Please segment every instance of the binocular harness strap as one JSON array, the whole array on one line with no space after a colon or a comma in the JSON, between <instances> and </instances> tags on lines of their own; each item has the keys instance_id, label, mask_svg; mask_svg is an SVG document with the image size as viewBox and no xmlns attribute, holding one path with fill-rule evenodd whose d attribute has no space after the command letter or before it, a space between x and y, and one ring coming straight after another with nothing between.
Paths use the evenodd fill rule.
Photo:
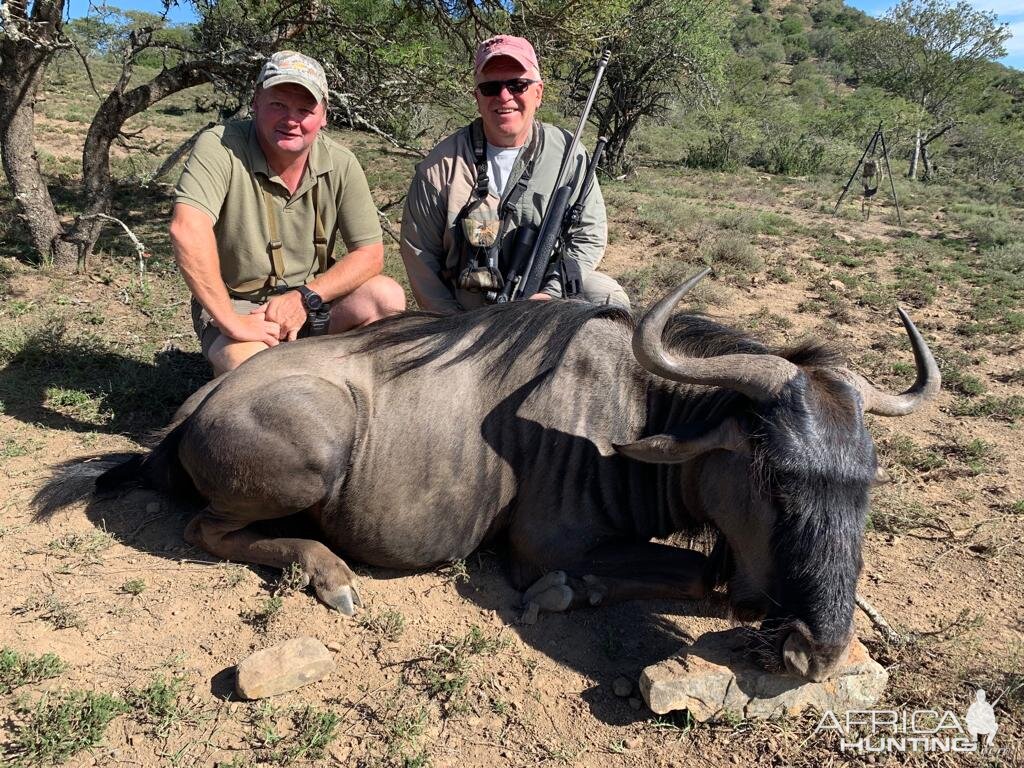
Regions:
<instances>
[{"instance_id":1,"label":"binocular harness strap","mask_svg":"<svg viewBox=\"0 0 1024 768\"><path fill-rule=\"evenodd\" d=\"M269 239L267 247L271 270L267 278L248 281L229 290L230 295L252 300L262 300L270 293L288 289L285 277L283 243L280 237L274 207L273 195L262 186ZM328 265L328 240L319 207L319 177L312 191L312 200L314 211L314 233L313 240L317 274L324 272Z\"/></svg>"}]
</instances>

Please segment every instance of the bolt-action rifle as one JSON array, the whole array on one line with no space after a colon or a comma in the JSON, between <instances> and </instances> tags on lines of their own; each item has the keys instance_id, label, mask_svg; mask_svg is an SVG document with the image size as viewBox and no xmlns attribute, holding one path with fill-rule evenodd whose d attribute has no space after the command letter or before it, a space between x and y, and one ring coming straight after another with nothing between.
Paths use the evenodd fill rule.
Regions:
<instances>
[{"instance_id":1,"label":"bolt-action rifle","mask_svg":"<svg viewBox=\"0 0 1024 768\"><path fill-rule=\"evenodd\" d=\"M518 243L504 287L495 300L500 303L528 298L539 291L553 260L558 262L566 295L573 295L580 290L579 266L564 257L564 248L569 231L580 222L585 200L595 179L597 168L607 140L603 137L599 139L586 169L577 202L570 208L568 204L574 190L571 178L563 182L566 171L575 159L577 148L610 57L610 51L606 50L599 60L595 77L575 132L563 156L550 201L535 238L523 236Z\"/></svg>"}]
</instances>

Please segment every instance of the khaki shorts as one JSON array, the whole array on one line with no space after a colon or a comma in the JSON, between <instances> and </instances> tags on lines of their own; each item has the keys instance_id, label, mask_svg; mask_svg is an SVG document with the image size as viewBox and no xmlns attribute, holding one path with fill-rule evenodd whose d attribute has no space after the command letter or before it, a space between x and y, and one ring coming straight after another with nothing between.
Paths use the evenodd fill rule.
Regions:
<instances>
[{"instance_id":1,"label":"khaki shorts","mask_svg":"<svg viewBox=\"0 0 1024 768\"><path fill-rule=\"evenodd\" d=\"M191 302L191 311L194 329L200 343L203 356L208 359L210 350L215 342L222 334L216 323L207 311L193 298ZM238 315L246 315L262 304L241 299L231 299L232 308Z\"/></svg>"}]
</instances>

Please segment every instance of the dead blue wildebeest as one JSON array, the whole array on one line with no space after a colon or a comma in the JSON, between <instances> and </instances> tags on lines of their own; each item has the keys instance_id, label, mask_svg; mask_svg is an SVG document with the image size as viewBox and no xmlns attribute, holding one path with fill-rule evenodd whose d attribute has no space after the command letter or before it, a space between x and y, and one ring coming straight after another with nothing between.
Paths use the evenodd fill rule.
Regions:
<instances>
[{"instance_id":1,"label":"dead blue wildebeest","mask_svg":"<svg viewBox=\"0 0 1024 768\"><path fill-rule=\"evenodd\" d=\"M483 542L507 536L512 581L520 590L541 582L529 595L550 609L644 597L696 598L725 583L734 614L744 620L762 619L772 665L818 681L838 666L852 636L854 602L869 495L878 467L863 414L907 415L939 391L939 372L924 340L901 310L917 364L917 381L901 396L881 393L817 342L776 353L744 334L698 316L670 315L701 274L665 298L636 324L622 311L575 302L513 303L458 316L403 315L351 334L280 345L201 389L183 405L157 448L111 469L96 480L101 492L132 480L206 504L185 529L188 541L219 557L283 568L298 562L322 602L350 614L360 602L352 572L340 556L375 566L419 568L467 556ZM310 515L322 532L322 541L261 536L249 524L294 515ZM710 555L650 540L711 528L718 537Z\"/></svg>"}]
</instances>

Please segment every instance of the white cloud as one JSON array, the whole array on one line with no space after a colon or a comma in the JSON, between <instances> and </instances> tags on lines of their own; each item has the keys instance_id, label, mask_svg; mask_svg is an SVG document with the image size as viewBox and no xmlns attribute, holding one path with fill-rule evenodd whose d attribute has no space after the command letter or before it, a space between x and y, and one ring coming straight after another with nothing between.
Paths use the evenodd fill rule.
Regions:
<instances>
[{"instance_id":1,"label":"white cloud","mask_svg":"<svg viewBox=\"0 0 1024 768\"><path fill-rule=\"evenodd\" d=\"M977 0L971 3L972 6L980 10L994 11L1001 16L1008 17L1020 16L1024 15L1024 5L1021 0Z\"/></svg>"},{"instance_id":2,"label":"white cloud","mask_svg":"<svg viewBox=\"0 0 1024 768\"><path fill-rule=\"evenodd\" d=\"M1008 28L1013 35L1005 44L1008 55L1024 54L1024 20L1009 23Z\"/></svg>"}]
</instances>

